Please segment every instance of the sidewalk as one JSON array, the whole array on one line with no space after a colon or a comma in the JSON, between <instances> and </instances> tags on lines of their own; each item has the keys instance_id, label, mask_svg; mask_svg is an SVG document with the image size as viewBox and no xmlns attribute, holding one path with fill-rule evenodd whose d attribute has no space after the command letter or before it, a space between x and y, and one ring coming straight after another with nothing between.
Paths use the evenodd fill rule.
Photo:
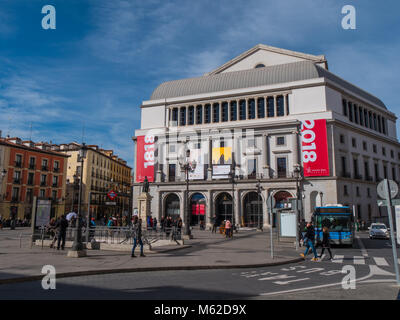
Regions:
<instances>
[{"instance_id":1,"label":"sidewalk","mask_svg":"<svg viewBox=\"0 0 400 320\"><path fill-rule=\"evenodd\" d=\"M278 244L275 240L274 247L274 259L271 259L270 248L269 232L242 231L234 235L234 239L225 239L221 234L213 234L209 231L193 230L194 239L186 240L184 247L170 246L159 248L143 257L131 258L129 253L124 252L89 250L85 258L67 258L67 249L64 251L38 247L30 248L29 230L18 230L12 231L0 230L0 284L12 281L13 282L28 280L42 279L41 269L45 265L53 265L56 269L57 277L76 276L80 275L164 270L193 270L217 268L239 268L274 265L301 261L292 244ZM20 247L19 236L23 233L22 249ZM136 253L139 253L138 247Z\"/></svg>"}]
</instances>

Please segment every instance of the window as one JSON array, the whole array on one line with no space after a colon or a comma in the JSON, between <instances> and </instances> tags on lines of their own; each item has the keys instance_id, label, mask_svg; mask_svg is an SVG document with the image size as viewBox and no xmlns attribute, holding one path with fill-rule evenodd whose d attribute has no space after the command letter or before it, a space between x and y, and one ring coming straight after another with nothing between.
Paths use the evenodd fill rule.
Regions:
<instances>
[{"instance_id":1,"label":"window","mask_svg":"<svg viewBox=\"0 0 400 320\"><path fill-rule=\"evenodd\" d=\"M344 135L341 134L340 137L340 143L344 144L345 143L345 139Z\"/></svg>"},{"instance_id":2,"label":"window","mask_svg":"<svg viewBox=\"0 0 400 320\"><path fill-rule=\"evenodd\" d=\"M377 116L374 112L373 117L373 128L376 132L377 130Z\"/></svg>"},{"instance_id":3,"label":"window","mask_svg":"<svg viewBox=\"0 0 400 320\"><path fill-rule=\"evenodd\" d=\"M178 108L173 108L172 111L172 121L176 123L177 125L178 119Z\"/></svg>"},{"instance_id":4,"label":"window","mask_svg":"<svg viewBox=\"0 0 400 320\"><path fill-rule=\"evenodd\" d=\"M277 116L279 117L284 116L284 101L283 96L278 96L277 99Z\"/></svg>"},{"instance_id":5,"label":"window","mask_svg":"<svg viewBox=\"0 0 400 320\"><path fill-rule=\"evenodd\" d=\"M379 130L380 134L382 132L381 123L381 118L379 114L377 117L378 132Z\"/></svg>"},{"instance_id":6,"label":"window","mask_svg":"<svg viewBox=\"0 0 400 320\"><path fill-rule=\"evenodd\" d=\"M54 202L57 198L57 192L58 191L54 190L52 192L52 200L54 200Z\"/></svg>"},{"instance_id":7,"label":"window","mask_svg":"<svg viewBox=\"0 0 400 320\"><path fill-rule=\"evenodd\" d=\"M231 105L230 120L232 121L236 121L237 119L237 102L235 101L231 101Z\"/></svg>"},{"instance_id":8,"label":"window","mask_svg":"<svg viewBox=\"0 0 400 320\"><path fill-rule=\"evenodd\" d=\"M367 188L367 196L370 198L371 197L370 188Z\"/></svg>"},{"instance_id":9,"label":"window","mask_svg":"<svg viewBox=\"0 0 400 320\"><path fill-rule=\"evenodd\" d=\"M248 148L252 148L256 147L256 144L255 139L248 139L247 142L247 146Z\"/></svg>"},{"instance_id":10,"label":"window","mask_svg":"<svg viewBox=\"0 0 400 320\"><path fill-rule=\"evenodd\" d=\"M168 173L168 178L170 182L176 181L175 180L176 170L176 164L169 164Z\"/></svg>"},{"instance_id":11,"label":"window","mask_svg":"<svg viewBox=\"0 0 400 320\"><path fill-rule=\"evenodd\" d=\"M285 137L281 136L282 137L277 137L276 140L276 145L285 145Z\"/></svg>"},{"instance_id":12,"label":"window","mask_svg":"<svg viewBox=\"0 0 400 320\"><path fill-rule=\"evenodd\" d=\"M382 119L382 132L385 134L387 134L386 125L386 120L383 116Z\"/></svg>"},{"instance_id":13,"label":"window","mask_svg":"<svg viewBox=\"0 0 400 320\"><path fill-rule=\"evenodd\" d=\"M248 178L251 179L255 179L256 177L256 159L249 159L247 163L249 165L247 166L248 172Z\"/></svg>"},{"instance_id":14,"label":"window","mask_svg":"<svg viewBox=\"0 0 400 320\"><path fill-rule=\"evenodd\" d=\"M13 173L14 177L13 176L14 180L13 182L16 184L22 183L21 182L21 171L14 171L14 175Z\"/></svg>"},{"instance_id":15,"label":"window","mask_svg":"<svg viewBox=\"0 0 400 320\"><path fill-rule=\"evenodd\" d=\"M369 128L367 127L369 127L368 116L368 111L364 109L364 119L365 127Z\"/></svg>"},{"instance_id":16,"label":"window","mask_svg":"<svg viewBox=\"0 0 400 320\"><path fill-rule=\"evenodd\" d=\"M358 123L358 108L356 104L353 105L354 109L354 119L355 123L359 124Z\"/></svg>"},{"instance_id":17,"label":"window","mask_svg":"<svg viewBox=\"0 0 400 320\"><path fill-rule=\"evenodd\" d=\"M59 172L60 166L59 161L55 161L54 164L54 170L55 172Z\"/></svg>"},{"instance_id":18,"label":"window","mask_svg":"<svg viewBox=\"0 0 400 320\"><path fill-rule=\"evenodd\" d=\"M374 164L375 176L375 181L379 181L380 180L379 173L379 168L377 163Z\"/></svg>"},{"instance_id":19,"label":"window","mask_svg":"<svg viewBox=\"0 0 400 320\"><path fill-rule=\"evenodd\" d=\"M246 101L244 100L240 100L239 103L239 119L241 120L245 120L246 118Z\"/></svg>"},{"instance_id":20,"label":"window","mask_svg":"<svg viewBox=\"0 0 400 320\"><path fill-rule=\"evenodd\" d=\"M196 124L202 124L202 106L200 105L199 104L196 108Z\"/></svg>"},{"instance_id":21,"label":"window","mask_svg":"<svg viewBox=\"0 0 400 320\"><path fill-rule=\"evenodd\" d=\"M280 157L278 158L277 159L277 166L278 178L283 178L287 176L287 171L286 158L284 157Z\"/></svg>"},{"instance_id":22,"label":"window","mask_svg":"<svg viewBox=\"0 0 400 320\"><path fill-rule=\"evenodd\" d=\"M274 117L275 112L274 109L275 109L274 106L274 97L268 97L267 100L267 117Z\"/></svg>"},{"instance_id":23,"label":"window","mask_svg":"<svg viewBox=\"0 0 400 320\"><path fill-rule=\"evenodd\" d=\"M347 177L346 159L347 158L343 156L341 157L342 173L342 177Z\"/></svg>"},{"instance_id":24,"label":"window","mask_svg":"<svg viewBox=\"0 0 400 320\"><path fill-rule=\"evenodd\" d=\"M26 201L29 203L31 203L33 199L33 189L29 188L28 190L27 188L26 195Z\"/></svg>"},{"instance_id":25,"label":"window","mask_svg":"<svg viewBox=\"0 0 400 320\"><path fill-rule=\"evenodd\" d=\"M43 159L42 162L42 169L43 171L47 171L48 169L48 161L47 159Z\"/></svg>"},{"instance_id":26,"label":"window","mask_svg":"<svg viewBox=\"0 0 400 320\"><path fill-rule=\"evenodd\" d=\"M213 121L214 123L219 122L219 103L214 103L213 106Z\"/></svg>"},{"instance_id":27,"label":"window","mask_svg":"<svg viewBox=\"0 0 400 320\"><path fill-rule=\"evenodd\" d=\"M258 64L254 67L257 68L261 68L265 67L265 65L261 63L259 64Z\"/></svg>"},{"instance_id":28,"label":"window","mask_svg":"<svg viewBox=\"0 0 400 320\"><path fill-rule=\"evenodd\" d=\"M34 157L30 157L29 164L29 169L34 170L35 168L35 159Z\"/></svg>"},{"instance_id":29,"label":"window","mask_svg":"<svg viewBox=\"0 0 400 320\"><path fill-rule=\"evenodd\" d=\"M189 106L188 113L189 111L188 116L189 116L188 123L189 125L193 125L194 123L194 106Z\"/></svg>"},{"instance_id":30,"label":"window","mask_svg":"<svg viewBox=\"0 0 400 320\"><path fill-rule=\"evenodd\" d=\"M350 102L348 102L349 119L352 123L353 121L353 112L352 103Z\"/></svg>"},{"instance_id":31,"label":"window","mask_svg":"<svg viewBox=\"0 0 400 320\"><path fill-rule=\"evenodd\" d=\"M387 166L383 166L384 179L387 179L388 178L387 171Z\"/></svg>"},{"instance_id":32,"label":"window","mask_svg":"<svg viewBox=\"0 0 400 320\"><path fill-rule=\"evenodd\" d=\"M358 161L357 157L356 159L355 157L353 160L354 177L354 179L359 179Z\"/></svg>"},{"instance_id":33,"label":"window","mask_svg":"<svg viewBox=\"0 0 400 320\"><path fill-rule=\"evenodd\" d=\"M22 167L22 155L17 154L16 156L15 165L17 167Z\"/></svg>"},{"instance_id":34,"label":"window","mask_svg":"<svg viewBox=\"0 0 400 320\"><path fill-rule=\"evenodd\" d=\"M374 129L373 124L372 112L370 111L368 112L369 116L369 127L370 129Z\"/></svg>"},{"instance_id":35,"label":"window","mask_svg":"<svg viewBox=\"0 0 400 320\"><path fill-rule=\"evenodd\" d=\"M394 157L394 151L392 150L390 150L390 155L393 160Z\"/></svg>"},{"instance_id":36,"label":"window","mask_svg":"<svg viewBox=\"0 0 400 320\"><path fill-rule=\"evenodd\" d=\"M364 126L362 125L364 125L364 120L362 107L360 105L359 108L359 115L360 125Z\"/></svg>"},{"instance_id":37,"label":"window","mask_svg":"<svg viewBox=\"0 0 400 320\"><path fill-rule=\"evenodd\" d=\"M373 152L376 153L377 153L377 147L374 143L373 148Z\"/></svg>"},{"instance_id":38,"label":"window","mask_svg":"<svg viewBox=\"0 0 400 320\"><path fill-rule=\"evenodd\" d=\"M33 172L29 172L28 175L28 185L32 186L33 184L33 179L35 174Z\"/></svg>"},{"instance_id":39,"label":"window","mask_svg":"<svg viewBox=\"0 0 400 320\"><path fill-rule=\"evenodd\" d=\"M286 109L287 115L291 114L290 113L289 106L289 96L287 95L285 96L286 102L287 111Z\"/></svg>"},{"instance_id":40,"label":"window","mask_svg":"<svg viewBox=\"0 0 400 320\"><path fill-rule=\"evenodd\" d=\"M223 102L222 105L222 120L223 122L227 122L228 120L228 104L227 102Z\"/></svg>"},{"instance_id":41,"label":"window","mask_svg":"<svg viewBox=\"0 0 400 320\"><path fill-rule=\"evenodd\" d=\"M42 173L40 181L41 186L45 186L46 184L46 175L43 175Z\"/></svg>"},{"instance_id":42,"label":"window","mask_svg":"<svg viewBox=\"0 0 400 320\"><path fill-rule=\"evenodd\" d=\"M45 190L44 189L40 189L39 193L39 197L41 198L45 198Z\"/></svg>"},{"instance_id":43,"label":"window","mask_svg":"<svg viewBox=\"0 0 400 320\"><path fill-rule=\"evenodd\" d=\"M367 151L367 142L365 141L363 141L363 150L366 151Z\"/></svg>"},{"instance_id":44,"label":"window","mask_svg":"<svg viewBox=\"0 0 400 320\"><path fill-rule=\"evenodd\" d=\"M386 156L386 150L383 146L382 148L382 152L383 156Z\"/></svg>"},{"instance_id":45,"label":"window","mask_svg":"<svg viewBox=\"0 0 400 320\"><path fill-rule=\"evenodd\" d=\"M396 172L395 167L392 167L392 180L396 181L397 180L396 176Z\"/></svg>"},{"instance_id":46,"label":"window","mask_svg":"<svg viewBox=\"0 0 400 320\"><path fill-rule=\"evenodd\" d=\"M346 118L348 114L347 109L347 102L344 98L342 101L343 113L344 116L345 114Z\"/></svg>"},{"instance_id":47,"label":"window","mask_svg":"<svg viewBox=\"0 0 400 320\"><path fill-rule=\"evenodd\" d=\"M357 185L356 190L356 196L359 197L360 197L360 189Z\"/></svg>"},{"instance_id":48,"label":"window","mask_svg":"<svg viewBox=\"0 0 400 320\"><path fill-rule=\"evenodd\" d=\"M19 201L19 188L15 187L13 187L12 190L12 201Z\"/></svg>"},{"instance_id":49,"label":"window","mask_svg":"<svg viewBox=\"0 0 400 320\"><path fill-rule=\"evenodd\" d=\"M347 185L344 185L344 195L347 196L348 196L348 190Z\"/></svg>"},{"instance_id":50,"label":"window","mask_svg":"<svg viewBox=\"0 0 400 320\"><path fill-rule=\"evenodd\" d=\"M53 187L58 187L58 176L53 176Z\"/></svg>"},{"instance_id":51,"label":"window","mask_svg":"<svg viewBox=\"0 0 400 320\"><path fill-rule=\"evenodd\" d=\"M186 109L187 108L184 107L180 108L180 123L178 123L182 126L186 125Z\"/></svg>"},{"instance_id":52,"label":"window","mask_svg":"<svg viewBox=\"0 0 400 320\"><path fill-rule=\"evenodd\" d=\"M356 140L355 138L352 138L352 145L355 149L357 147Z\"/></svg>"},{"instance_id":53,"label":"window","mask_svg":"<svg viewBox=\"0 0 400 320\"><path fill-rule=\"evenodd\" d=\"M263 98L258 98L257 103L257 118L264 118L265 116L265 99Z\"/></svg>"},{"instance_id":54,"label":"window","mask_svg":"<svg viewBox=\"0 0 400 320\"><path fill-rule=\"evenodd\" d=\"M209 104L207 104L204 106L205 110L205 123L211 123L211 105Z\"/></svg>"},{"instance_id":55,"label":"window","mask_svg":"<svg viewBox=\"0 0 400 320\"><path fill-rule=\"evenodd\" d=\"M249 99L248 102L248 119L255 119L255 100L253 99Z\"/></svg>"},{"instance_id":56,"label":"window","mask_svg":"<svg viewBox=\"0 0 400 320\"><path fill-rule=\"evenodd\" d=\"M169 147L169 152L171 153L175 153L176 151L176 145L172 144L170 144Z\"/></svg>"}]
</instances>

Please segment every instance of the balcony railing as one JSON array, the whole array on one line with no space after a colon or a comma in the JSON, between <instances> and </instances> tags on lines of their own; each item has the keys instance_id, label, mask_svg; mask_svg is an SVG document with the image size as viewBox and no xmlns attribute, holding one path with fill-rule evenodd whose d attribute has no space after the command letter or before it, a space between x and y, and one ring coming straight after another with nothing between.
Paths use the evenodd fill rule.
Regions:
<instances>
[{"instance_id":1,"label":"balcony railing","mask_svg":"<svg viewBox=\"0 0 400 320\"><path fill-rule=\"evenodd\" d=\"M15 164L15 167L21 168L22 166L22 162L18 162L16 160Z\"/></svg>"},{"instance_id":2,"label":"balcony railing","mask_svg":"<svg viewBox=\"0 0 400 320\"><path fill-rule=\"evenodd\" d=\"M29 166L30 171L31 170L35 170L36 166L35 163L30 163Z\"/></svg>"},{"instance_id":3,"label":"balcony railing","mask_svg":"<svg viewBox=\"0 0 400 320\"><path fill-rule=\"evenodd\" d=\"M48 171L48 166L42 166L41 169L43 171Z\"/></svg>"},{"instance_id":4,"label":"balcony railing","mask_svg":"<svg viewBox=\"0 0 400 320\"><path fill-rule=\"evenodd\" d=\"M11 200L11 202L18 202L19 201L19 197L12 197Z\"/></svg>"},{"instance_id":5,"label":"balcony railing","mask_svg":"<svg viewBox=\"0 0 400 320\"><path fill-rule=\"evenodd\" d=\"M54 183L53 182L52 187L57 188L58 187L58 183Z\"/></svg>"},{"instance_id":6,"label":"balcony railing","mask_svg":"<svg viewBox=\"0 0 400 320\"><path fill-rule=\"evenodd\" d=\"M15 184L20 184L21 183L21 179L14 179L13 182Z\"/></svg>"},{"instance_id":7,"label":"balcony railing","mask_svg":"<svg viewBox=\"0 0 400 320\"><path fill-rule=\"evenodd\" d=\"M342 172L341 175L341 177L346 178L350 178L351 176L352 175L348 172Z\"/></svg>"},{"instance_id":8,"label":"balcony railing","mask_svg":"<svg viewBox=\"0 0 400 320\"><path fill-rule=\"evenodd\" d=\"M59 168L55 168L52 170L56 173L58 173L60 169Z\"/></svg>"},{"instance_id":9,"label":"balcony railing","mask_svg":"<svg viewBox=\"0 0 400 320\"><path fill-rule=\"evenodd\" d=\"M46 182L45 181L41 181L40 184L40 186L46 186Z\"/></svg>"}]
</instances>

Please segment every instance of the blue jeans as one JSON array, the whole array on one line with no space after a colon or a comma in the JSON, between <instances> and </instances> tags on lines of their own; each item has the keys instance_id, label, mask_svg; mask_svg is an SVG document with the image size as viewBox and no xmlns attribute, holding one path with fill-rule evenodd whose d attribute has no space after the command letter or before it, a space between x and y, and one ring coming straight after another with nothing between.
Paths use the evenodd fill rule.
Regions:
<instances>
[{"instance_id":1,"label":"blue jeans","mask_svg":"<svg viewBox=\"0 0 400 320\"><path fill-rule=\"evenodd\" d=\"M317 252L314 245L314 241L310 240L308 240L307 243L307 247L304 253L304 256L307 256L308 252L310 248L310 246L314 254L315 259L316 258L318 257Z\"/></svg>"},{"instance_id":2,"label":"blue jeans","mask_svg":"<svg viewBox=\"0 0 400 320\"><path fill-rule=\"evenodd\" d=\"M134 238L134 244L132 250L132 255L134 255L135 248L137 247L137 243L139 243L140 247L140 253L142 256L143 252L143 243L141 239L137 240L138 239Z\"/></svg>"}]
</instances>

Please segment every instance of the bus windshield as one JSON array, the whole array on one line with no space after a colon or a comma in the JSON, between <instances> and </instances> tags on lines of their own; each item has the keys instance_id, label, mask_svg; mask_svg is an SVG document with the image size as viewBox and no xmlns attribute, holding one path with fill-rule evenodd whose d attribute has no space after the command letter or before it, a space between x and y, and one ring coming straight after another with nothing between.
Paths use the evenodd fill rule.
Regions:
<instances>
[{"instance_id":1,"label":"bus windshield","mask_svg":"<svg viewBox=\"0 0 400 320\"><path fill-rule=\"evenodd\" d=\"M318 215L317 218L317 228L321 229L325 226L329 228L329 231L334 232L351 232L351 219L352 221L351 216L343 215Z\"/></svg>"}]
</instances>

